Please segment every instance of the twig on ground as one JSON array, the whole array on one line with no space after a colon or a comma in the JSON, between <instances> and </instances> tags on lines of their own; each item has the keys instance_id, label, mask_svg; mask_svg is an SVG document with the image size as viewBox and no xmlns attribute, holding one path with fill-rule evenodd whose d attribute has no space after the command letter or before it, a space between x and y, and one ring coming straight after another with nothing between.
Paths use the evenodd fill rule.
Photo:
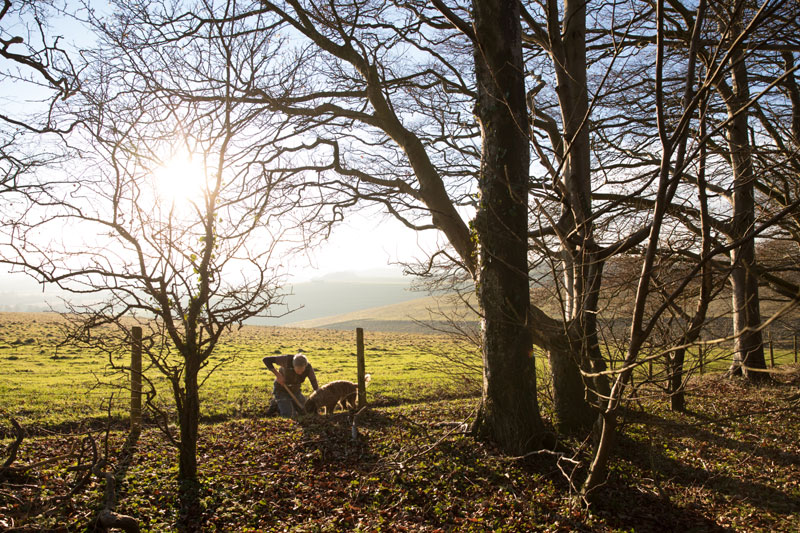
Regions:
<instances>
[{"instance_id":1,"label":"twig on ground","mask_svg":"<svg viewBox=\"0 0 800 533\"><path fill-rule=\"evenodd\" d=\"M116 465L110 472L103 472L103 468L108 461L109 448L108 444L110 427L107 427L104 443L106 457L97 463L92 472L105 482L104 507L89 524L86 531L106 532L111 529L120 529L129 533L139 533L140 528L137 520L130 516L121 514L116 512L117 496L116 490L117 480L122 478L130 465L140 433L139 426L131 429L124 443ZM109 401L109 411L111 403Z\"/></svg>"},{"instance_id":2,"label":"twig on ground","mask_svg":"<svg viewBox=\"0 0 800 533\"><path fill-rule=\"evenodd\" d=\"M0 468L0 478L4 474L7 469L9 469L16 459L19 448L24 439L24 431L16 419L5 413L6 418L8 418L16 434L15 440L6 447L4 454L8 455L7 459Z\"/></svg>"},{"instance_id":3,"label":"twig on ground","mask_svg":"<svg viewBox=\"0 0 800 533\"><path fill-rule=\"evenodd\" d=\"M447 432L430 445L400 461L386 461L387 470L402 470L408 467L410 463L424 456L437 448L440 444L453 435L458 433L462 433L461 429L473 415L471 413L468 418L453 429ZM414 423L415 426L421 427L424 431L427 438L431 438L424 426ZM383 471L376 468L373 472L378 472ZM398 457L403 450L394 455ZM402 418L408 419L403 416Z\"/></svg>"},{"instance_id":4,"label":"twig on ground","mask_svg":"<svg viewBox=\"0 0 800 533\"><path fill-rule=\"evenodd\" d=\"M357 441L359 436L358 428L357 423L358 416L368 407L366 405L353 414L352 418L351 429L351 441Z\"/></svg>"}]
</instances>

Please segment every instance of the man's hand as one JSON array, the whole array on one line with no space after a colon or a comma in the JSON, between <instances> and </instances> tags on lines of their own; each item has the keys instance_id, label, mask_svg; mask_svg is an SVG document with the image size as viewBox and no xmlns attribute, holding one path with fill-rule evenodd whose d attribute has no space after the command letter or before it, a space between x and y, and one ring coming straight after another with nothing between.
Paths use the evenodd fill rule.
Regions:
<instances>
[{"instance_id":1,"label":"man's hand","mask_svg":"<svg viewBox=\"0 0 800 533\"><path fill-rule=\"evenodd\" d=\"M285 385L285 377L279 372L274 372L276 376L276 380L279 384L284 385Z\"/></svg>"}]
</instances>

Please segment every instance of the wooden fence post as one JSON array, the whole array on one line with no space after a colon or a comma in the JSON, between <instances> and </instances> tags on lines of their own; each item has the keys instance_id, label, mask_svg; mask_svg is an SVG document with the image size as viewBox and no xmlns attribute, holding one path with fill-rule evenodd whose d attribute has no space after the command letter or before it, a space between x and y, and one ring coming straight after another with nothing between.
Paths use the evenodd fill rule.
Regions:
<instances>
[{"instance_id":1,"label":"wooden fence post","mask_svg":"<svg viewBox=\"0 0 800 533\"><path fill-rule=\"evenodd\" d=\"M142 327L134 326L131 331L132 340L131 359L131 395L130 422L131 430L138 429L141 425L141 409L142 379Z\"/></svg>"},{"instance_id":2,"label":"wooden fence post","mask_svg":"<svg viewBox=\"0 0 800 533\"><path fill-rule=\"evenodd\" d=\"M769 331L768 334L769 345L770 359L771 368L775 368L774 353L774 349L772 335L771 331Z\"/></svg>"},{"instance_id":3,"label":"wooden fence post","mask_svg":"<svg viewBox=\"0 0 800 533\"><path fill-rule=\"evenodd\" d=\"M363 328L356 328L357 356L357 373L358 395L358 408L360 409L366 405L366 393L365 370L364 337L364 333Z\"/></svg>"},{"instance_id":4,"label":"wooden fence post","mask_svg":"<svg viewBox=\"0 0 800 533\"><path fill-rule=\"evenodd\" d=\"M705 345L701 344L697 346L699 347L698 348L699 369L701 376L704 372L704 366L705 354L706 350Z\"/></svg>"}]
</instances>

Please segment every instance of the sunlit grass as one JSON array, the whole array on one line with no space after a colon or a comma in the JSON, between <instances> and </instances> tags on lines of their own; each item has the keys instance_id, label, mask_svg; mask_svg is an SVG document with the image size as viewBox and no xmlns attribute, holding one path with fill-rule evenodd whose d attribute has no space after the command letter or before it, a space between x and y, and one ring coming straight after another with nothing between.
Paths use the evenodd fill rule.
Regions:
<instances>
[{"instance_id":1,"label":"sunlit grass","mask_svg":"<svg viewBox=\"0 0 800 533\"><path fill-rule=\"evenodd\" d=\"M24 422L48 425L76 422L81 419L105 417L110 412L113 417L127 418L130 395L127 373L111 370L107 356L67 346L59 346L58 317L53 315L0 314L4 324L0 347L0 407ZM201 389L203 417L226 417L262 413L271 397L273 378L261 361L264 356L304 351L314 366L320 385L337 379L357 380L355 332L247 326L226 337L215 352L214 362L224 358L229 361L214 371ZM458 355L458 347L444 336L371 332L365 334L366 371L372 375L367 398L382 403L396 403L453 394L461 386L450 377L442 374L436 364L445 354ZM173 404L167 380L151 367L144 374L157 386L157 403L168 408ZM129 354L119 354L113 362L117 365L129 365ZM305 382L303 392L310 393L310 384ZM142 367L149 368L146 359Z\"/></svg>"},{"instance_id":2,"label":"sunlit grass","mask_svg":"<svg viewBox=\"0 0 800 533\"><path fill-rule=\"evenodd\" d=\"M127 372L111 371L107 356L68 346L60 346L59 316L46 314L0 313L0 407L24 423L51 426L76 423L89 418L103 419L110 412L116 419L127 420L130 400ZM356 343L354 331L343 331L247 326L223 339L214 356L214 362L224 359L230 360L214 372L201 389L201 416L210 418L248 416L262 414L271 396L273 379L260 360L267 355L305 352L314 366L321 384L340 379L356 380ZM373 376L367 392L369 401L385 405L463 395L479 391L480 375L478 369L466 374L471 383L465 383L463 374L456 376L442 371L442 365L465 356L462 348L447 336L401 333L365 332L366 371ZM702 351L702 367L697 347L687 351L685 369L693 375L724 372L730 364L730 351L722 346ZM666 382L664 358L657 358L636 368L633 383L649 379ZM145 373L157 386L157 403L171 410L173 403L167 380L152 368ZM534 353L544 398L548 396L548 363L544 352L538 349ZM793 363L795 354L792 349L776 348L772 349L776 366ZM128 365L130 355L122 352L114 361L116 365ZM620 367L620 354L611 354L616 369ZM305 382L304 393L310 393L310 384ZM768 367L771 353L767 347L766 354Z\"/></svg>"}]
</instances>

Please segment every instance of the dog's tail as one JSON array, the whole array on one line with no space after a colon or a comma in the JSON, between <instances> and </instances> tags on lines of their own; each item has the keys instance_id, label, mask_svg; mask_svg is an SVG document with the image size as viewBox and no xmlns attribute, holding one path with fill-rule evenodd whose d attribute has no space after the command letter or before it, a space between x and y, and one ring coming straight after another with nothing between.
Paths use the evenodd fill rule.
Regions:
<instances>
[{"instance_id":1,"label":"dog's tail","mask_svg":"<svg viewBox=\"0 0 800 533\"><path fill-rule=\"evenodd\" d=\"M365 382L365 387L368 386L371 381L371 374L365 374L364 380Z\"/></svg>"}]
</instances>

